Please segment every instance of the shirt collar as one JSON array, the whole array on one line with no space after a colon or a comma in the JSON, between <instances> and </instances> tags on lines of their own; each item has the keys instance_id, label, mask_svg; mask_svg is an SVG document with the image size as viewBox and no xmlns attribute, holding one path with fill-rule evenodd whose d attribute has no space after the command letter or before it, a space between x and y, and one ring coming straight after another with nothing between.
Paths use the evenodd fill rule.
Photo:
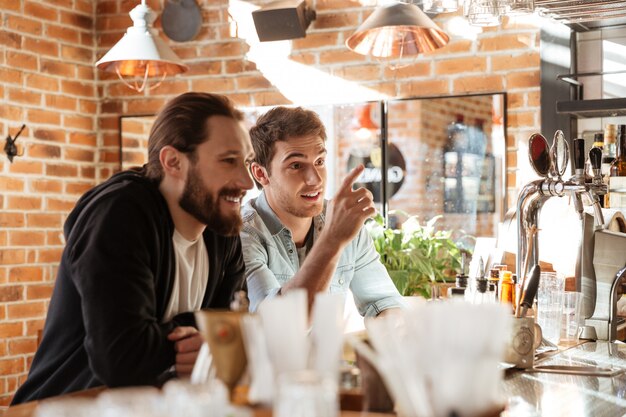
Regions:
<instances>
[{"instance_id":1,"label":"shirt collar","mask_svg":"<svg viewBox=\"0 0 626 417\"><path fill-rule=\"evenodd\" d=\"M255 208L258 214L272 235L276 235L286 228L282 223L274 211L273 211L268 202L264 191L255 199ZM323 213L315 217L314 219L315 235L324 223L324 215L327 203L325 200Z\"/></svg>"}]
</instances>

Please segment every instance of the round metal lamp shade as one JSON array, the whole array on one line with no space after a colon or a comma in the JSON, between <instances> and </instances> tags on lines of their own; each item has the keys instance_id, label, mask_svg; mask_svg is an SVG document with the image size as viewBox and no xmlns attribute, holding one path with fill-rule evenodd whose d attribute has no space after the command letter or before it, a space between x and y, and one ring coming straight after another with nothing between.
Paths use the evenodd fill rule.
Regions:
<instances>
[{"instance_id":1,"label":"round metal lamp shade","mask_svg":"<svg viewBox=\"0 0 626 417\"><path fill-rule=\"evenodd\" d=\"M398 58L430 52L445 46L449 41L449 36L440 28L424 13L415 4L395 3L377 8L346 41L346 46L355 52L364 55L369 55L379 58Z\"/></svg>"}]
</instances>

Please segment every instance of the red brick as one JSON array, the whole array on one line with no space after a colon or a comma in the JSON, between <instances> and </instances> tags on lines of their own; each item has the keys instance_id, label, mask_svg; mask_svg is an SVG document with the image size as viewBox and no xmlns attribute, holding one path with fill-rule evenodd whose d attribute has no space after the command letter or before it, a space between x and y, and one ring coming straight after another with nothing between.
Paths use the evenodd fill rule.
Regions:
<instances>
[{"instance_id":1,"label":"red brick","mask_svg":"<svg viewBox=\"0 0 626 417\"><path fill-rule=\"evenodd\" d=\"M26 258L26 252L22 249L3 249L0 253L0 265L12 265L24 263Z\"/></svg>"},{"instance_id":2,"label":"red brick","mask_svg":"<svg viewBox=\"0 0 626 417\"><path fill-rule=\"evenodd\" d=\"M26 302L19 304L11 304L7 306L7 314L9 319L31 318L35 318L44 316L46 312L45 305L43 301L35 301L33 302Z\"/></svg>"},{"instance_id":3,"label":"red brick","mask_svg":"<svg viewBox=\"0 0 626 417\"><path fill-rule=\"evenodd\" d=\"M51 164L46 165L46 176L72 177L76 177L77 173L77 167L73 165L61 164Z\"/></svg>"},{"instance_id":4,"label":"red brick","mask_svg":"<svg viewBox=\"0 0 626 417\"><path fill-rule=\"evenodd\" d=\"M24 11L26 15L35 17L40 19L54 21L58 20L58 12L55 8L47 7L37 2L31 1L27 1L24 5Z\"/></svg>"},{"instance_id":5,"label":"red brick","mask_svg":"<svg viewBox=\"0 0 626 417\"><path fill-rule=\"evenodd\" d=\"M47 205L48 211L55 212L68 212L73 209L76 203L76 200L63 200L52 198L47 198Z\"/></svg>"},{"instance_id":6,"label":"red brick","mask_svg":"<svg viewBox=\"0 0 626 417\"><path fill-rule=\"evenodd\" d=\"M75 75L75 71L76 65L69 64L64 62L54 61L45 59L41 59L41 72L61 76L67 78L73 78Z\"/></svg>"},{"instance_id":7,"label":"red brick","mask_svg":"<svg viewBox=\"0 0 626 417\"><path fill-rule=\"evenodd\" d=\"M95 160L94 152L90 150L71 148L68 147L64 149L64 160L73 161L90 162L94 162Z\"/></svg>"},{"instance_id":8,"label":"red brick","mask_svg":"<svg viewBox=\"0 0 626 417\"><path fill-rule=\"evenodd\" d=\"M23 326L21 322L12 322L8 323L0 323L0 339L5 339L13 337L22 336L23 334Z\"/></svg>"},{"instance_id":9,"label":"red brick","mask_svg":"<svg viewBox=\"0 0 626 417\"><path fill-rule=\"evenodd\" d=\"M27 115L28 121L38 124L44 124L59 125L61 120L60 114L51 110L27 109ZM29 155L31 150L32 145L29 145L28 150Z\"/></svg>"},{"instance_id":10,"label":"red brick","mask_svg":"<svg viewBox=\"0 0 626 417\"><path fill-rule=\"evenodd\" d=\"M34 133L34 138L61 143L65 142L65 131L59 130L41 129L37 129Z\"/></svg>"},{"instance_id":11,"label":"red brick","mask_svg":"<svg viewBox=\"0 0 626 417\"><path fill-rule=\"evenodd\" d=\"M47 40L40 39L24 38L23 49L32 53L36 53L39 55L44 55L49 56L58 57L59 53L58 44Z\"/></svg>"},{"instance_id":12,"label":"red brick","mask_svg":"<svg viewBox=\"0 0 626 417\"><path fill-rule=\"evenodd\" d=\"M21 32L36 35L42 35L42 23L32 19L26 18L22 16L12 15L6 15L5 17L6 27L18 32Z\"/></svg>"},{"instance_id":13,"label":"red brick","mask_svg":"<svg viewBox=\"0 0 626 417\"><path fill-rule=\"evenodd\" d=\"M23 112L21 108L17 106L0 106L0 117L10 120L22 122L24 117Z\"/></svg>"},{"instance_id":14,"label":"red brick","mask_svg":"<svg viewBox=\"0 0 626 417\"><path fill-rule=\"evenodd\" d=\"M25 224L24 213L16 213L12 212L0 211L0 228L14 228L23 227Z\"/></svg>"},{"instance_id":15,"label":"red brick","mask_svg":"<svg viewBox=\"0 0 626 417\"><path fill-rule=\"evenodd\" d=\"M297 39L293 39L292 46L294 50L317 48L330 46L334 46L338 45L339 32L321 32L317 33L308 34L305 38Z\"/></svg>"},{"instance_id":16,"label":"red brick","mask_svg":"<svg viewBox=\"0 0 626 417\"><path fill-rule=\"evenodd\" d=\"M163 106L166 100L164 99L141 99L139 100L133 100L128 102L127 106L128 113L132 114L136 114L157 113Z\"/></svg>"},{"instance_id":17,"label":"red brick","mask_svg":"<svg viewBox=\"0 0 626 417\"><path fill-rule=\"evenodd\" d=\"M57 180L32 180L31 183L31 187L34 192L39 193L54 193L56 194L62 192L62 185L61 181Z\"/></svg>"},{"instance_id":18,"label":"red brick","mask_svg":"<svg viewBox=\"0 0 626 417\"><path fill-rule=\"evenodd\" d=\"M218 43L211 43L207 45L201 47L200 52L200 56L216 58L227 57L243 57L244 52L243 47L241 42L229 41L230 42Z\"/></svg>"},{"instance_id":19,"label":"red brick","mask_svg":"<svg viewBox=\"0 0 626 417\"><path fill-rule=\"evenodd\" d=\"M384 72L384 79L398 79L429 76L432 74L432 66L431 62L423 62L419 61L408 65L400 67L399 68L385 67Z\"/></svg>"},{"instance_id":20,"label":"red brick","mask_svg":"<svg viewBox=\"0 0 626 417\"><path fill-rule=\"evenodd\" d=\"M342 49L322 51L319 55L319 64L333 64L352 61L357 62L365 61L367 57L356 53L346 48L342 48Z\"/></svg>"},{"instance_id":21,"label":"red brick","mask_svg":"<svg viewBox=\"0 0 626 417\"><path fill-rule=\"evenodd\" d=\"M95 87L93 84L80 82L63 80L61 83L61 87L63 92L69 94L88 97L93 97L95 93Z\"/></svg>"},{"instance_id":22,"label":"red brick","mask_svg":"<svg viewBox=\"0 0 626 417\"><path fill-rule=\"evenodd\" d=\"M21 84L22 80L22 71L15 70L6 68L0 68L0 79L7 83L16 84Z\"/></svg>"},{"instance_id":23,"label":"red brick","mask_svg":"<svg viewBox=\"0 0 626 417\"><path fill-rule=\"evenodd\" d=\"M513 54L491 56L492 68L493 71L504 71L531 68L538 68L540 65L540 57L539 52L535 51L515 55Z\"/></svg>"},{"instance_id":24,"label":"red brick","mask_svg":"<svg viewBox=\"0 0 626 417\"><path fill-rule=\"evenodd\" d=\"M45 243L45 236L43 232L14 230L9 232L9 241L10 245L15 246L43 246Z\"/></svg>"},{"instance_id":25,"label":"red brick","mask_svg":"<svg viewBox=\"0 0 626 417\"><path fill-rule=\"evenodd\" d=\"M1 30L0 31L0 44L8 47L17 49L21 47L22 40L22 36L18 34Z\"/></svg>"},{"instance_id":26,"label":"red brick","mask_svg":"<svg viewBox=\"0 0 626 417\"><path fill-rule=\"evenodd\" d=\"M10 302L19 301L23 299L24 287L20 285L13 285L9 286L0 286L0 302Z\"/></svg>"},{"instance_id":27,"label":"red brick","mask_svg":"<svg viewBox=\"0 0 626 417\"><path fill-rule=\"evenodd\" d=\"M40 210L42 201L40 197L10 196L7 201L7 209L18 209L26 211L36 210Z\"/></svg>"},{"instance_id":28,"label":"red brick","mask_svg":"<svg viewBox=\"0 0 626 417\"><path fill-rule=\"evenodd\" d=\"M229 60L225 62L226 70L228 74L248 72L257 70L256 64L251 61L238 59L234 60Z\"/></svg>"},{"instance_id":29,"label":"red brick","mask_svg":"<svg viewBox=\"0 0 626 417\"><path fill-rule=\"evenodd\" d=\"M34 158L59 158L61 154L61 148L58 146L42 144L34 143L36 144L30 144L27 149L28 156Z\"/></svg>"},{"instance_id":30,"label":"red brick","mask_svg":"<svg viewBox=\"0 0 626 417\"><path fill-rule=\"evenodd\" d=\"M49 246L61 246L65 244L65 241L62 233L60 232L61 228L59 226L58 230L52 231L47 231L46 234L46 245Z\"/></svg>"},{"instance_id":31,"label":"red brick","mask_svg":"<svg viewBox=\"0 0 626 417\"><path fill-rule=\"evenodd\" d=\"M382 69L380 65L372 64L367 64L361 65L344 66L340 68L333 70L333 75L340 77L344 79L356 81L368 81L377 80L381 79L381 75Z\"/></svg>"},{"instance_id":32,"label":"red brick","mask_svg":"<svg viewBox=\"0 0 626 417\"><path fill-rule=\"evenodd\" d=\"M52 25L48 24L46 28L46 34L49 39L54 39L71 43L78 43L79 39L79 34L74 28L70 28L61 26Z\"/></svg>"},{"instance_id":33,"label":"red brick","mask_svg":"<svg viewBox=\"0 0 626 417\"><path fill-rule=\"evenodd\" d=\"M483 76L470 76L472 77L462 76L454 81L453 93L457 93L489 91L502 91L503 87L502 77L495 75L485 75Z\"/></svg>"},{"instance_id":34,"label":"red brick","mask_svg":"<svg viewBox=\"0 0 626 417\"><path fill-rule=\"evenodd\" d=\"M65 115L64 118L63 126L67 128L86 130L94 130L94 121L93 117L82 116L78 115Z\"/></svg>"},{"instance_id":35,"label":"red brick","mask_svg":"<svg viewBox=\"0 0 626 417\"><path fill-rule=\"evenodd\" d=\"M499 34L494 37L480 39L478 47L479 51L494 51L514 49L526 49L532 47L532 35L529 33L519 33L515 34Z\"/></svg>"},{"instance_id":36,"label":"red brick","mask_svg":"<svg viewBox=\"0 0 626 417\"><path fill-rule=\"evenodd\" d=\"M61 45L61 57L67 60L72 61L86 62L90 62L94 61L94 56L92 50L87 48L77 47L65 45Z\"/></svg>"},{"instance_id":37,"label":"red brick","mask_svg":"<svg viewBox=\"0 0 626 417\"><path fill-rule=\"evenodd\" d=\"M21 10L21 2L20 2L13 0L0 0L0 8L4 11L8 10L19 11Z\"/></svg>"},{"instance_id":38,"label":"red brick","mask_svg":"<svg viewBox=\"0 0 626 417\"><path fill-rule=\"evenodd\" d=\"M406 96L417 96L444 95L450 93L449 88L449 82L446 80L430 80L426 81L412 81L406 84L402 89L402 93Z\"/></svg>"},{"instance_id":39,"label":"red brick","mask_svg":"<svg viewBox=\"0 0 626 417\"><path fill-rule=\"evenodd\" d=\"M35 228L50 228L61 229L62 223L62 219L61 215L57 214L38 213L26 214L27 219L27 223L28 227Z\"/></svg>"},{"instance_id":40,"label":"red brick","mask_svg":"<svg viewBox=\"0 0 626 417\"><path fill-rule=\"evenodd\" d=\"M36 105L40 105L42 101L42 94L38 92L34 92L30 91L14 89L9 89L9 100L18 102L26 104Z\"/></svg>"},{"instance_id":41,"label":"red brick","mask_svg":"<svg viewBox=\"0 0 626 417\"><path fill-rule=\"evenodd\" d=\"M69 195L81 195L92 188L94 184L88 183L67 183L65 187L65 193ZM117 159L120 156L116 156Z\"/></svg>"},{"instance_id":42,"label":"red brick","mask_svg":"<svg viewBox=\"0 0 626 417\"><path fill-rule=\"evenodd\" d=\"M214 92L222 92L220 93L229 92L235 90L234 78L227 78L224 77L220 78L214 78L196 79L192 80L192 86L191 90L195 91Z\"/></svg>"},{"instance_id":43,"label":"red brick","mask_svg":"<svg viewBox=\"0 0 626 417\"><path fill-rule=\"evenodd\" d=\"M464 58L449 59L437 62L435 66L435 73L439 75L444 74L460 74L476 72L485 72L487 65L487 59L484 57L466 57Z\"/></svg>"},{"instance_id":44,"label":"red brick","mask_svg":"<svg viewBox=\"0 0 626 417\"><path fill-rule=\"evenodd\" d=\"M26 77L26 86L32 89L37 90L55 91L59 91L59 81L55 78L48 77L44 75L36 74L28 74Z\"/></svg>"},{"instance_id":45,"label":"red brick","mask_svg":"<svg viewBox=\"0 0 626 417\"><path fill-rule=\"evenodd\" d=\"M95 101L91 101L83 99L82 98L79 102L80 106L81 113L94 114L97 112L98 103Z\"/></svg>"},{"instance_id":46,"label":"red brick","mask_svg":"<svg viewBox=\"0 0 626 417\"><path fill-rule=\"evenodd\" d=\"M62 253L62 249L43 249L39 251L39 256L38 261L44 263L56 263L60 262L61 257Z\"/></svg>"},{"instance_id":47,"label":"red brick","mask_svg":"<svg viewBox=\"0 0 626 417\"><path fill-rule=\"evenodd\" d=\"M85 66L77 65L78 73L78 80L89 81L94 81L95 79L95 69L90 66Z\"/></svg>"},{"instance_id":48,"label":"red brick","mask_svg":"<svg viewBox=\"0 0 626 417\"><path fill-rule=\"evenodd\" d=\"M346 27L355 27L359 25L360 21L360 16L358 12L343 12L341 13L318 13L316 19L313 23L312 27L315 29L324 29Z\"/></svg>"},{"instance_id":49,"label":"red brick","mask_svg":"<svg viewBox=\"0 0 626 417\"><path fill-rule=\"evenodd\" d=\"M28 300L43 299L45 300L50 299L54 288L54 284L50 283L46 283L48 284L44 284L26 285L26 297Z\"/></svg>"},{"instance_id":50,"label":"red brick","mask_svg":"<svg viewBox=\"0 0 626 417\"><path fill-rule=\"evenodd\" d=\"M16 339L9 340L9 355L17 355L29 353L34 353L37 347L37 342L36 338L22 338Z\"/></svg>"},{"instance_id":51,"label":"red brick","mask_svg":"<svg viewBox=\"0 0 626 417\"><path fill-rule=\"evenodd\" d=\"M69 143L74 144L80 145L97 146L97 136L94 134L81 133L75 132L70 133Z\"/></svg>"},{"instance_id":52,"label":"red brick","mask_svg":"<svg viewBox=\"0 0 626 417\"><path fill-rule=\"evenodd\" d=\"M523 88L534 87L540 87L540 77L539 68L535 71L527 72L521 72L509 73L506 75L507 89Z\"/></svg>"},{"instance_id":53,"label":"red brick","mask_svg":"<svg viewBox=\"0 0 626 417\"><path fill-rule=\"evenodd\" d=\"M76 13L61 11L61 22L75 27L80 28L87 30L92 30L94 27L93 18L87 15Z\"/></svg>"},{"instance_id":54,"label":"red brick","mask_svg":"<svg viewBox=\"0 0 626 417\"><path fill-rule=\"evenodd\" d=\"M20 179L8 177L0 177L0 191L23 191L24 187L24 181Z\"/></svg>"},{"instance_id":55,"label":"red brick","mask_svg":"<svg viewBox=\"0 0 626 417\"><path fill-rule=\"evenodd\" d=\"M77 100L74 98L62 96L52 95L45 95L46 107L52 107L56 109L71 110L76 110L77 104Z\"/></svg>"},{"instance_id":56,"label":"red brick","mask_svg":"<svg viewBox=\"0 0 626 417\"><path fill-rule=\"evenodd\" d=\"M185 73L185 76L200 75L216 75L222 73L222 62L213 60L211 61L205 61L189 62L189 71ZM235 60L238 62L242 62L239 60ZM236 61L228 61L229 62L235 62Z\"/></svg>"},{"instance_id":57,"label":"red brick","mask_svg":"<svg viewBox=\"0 0 626 417\"><path fill-rule=\"evenodd\" d=\"M31 174L43 174L43 166L42 162L36 161L31 161L20 159L16 159L10 166L10 173Z\"/></svg>"},{"instance_id":58,"label":"red brick","mask_svg":"<svg viewBox=\"0 0 626 417\"><path fill-rule=\"evenodd\" d=\"M241 76L237 78L237 90L260 89L266 89L272 87L271 82L261 75L257 76Z\"/></svg>"}]
</instances>

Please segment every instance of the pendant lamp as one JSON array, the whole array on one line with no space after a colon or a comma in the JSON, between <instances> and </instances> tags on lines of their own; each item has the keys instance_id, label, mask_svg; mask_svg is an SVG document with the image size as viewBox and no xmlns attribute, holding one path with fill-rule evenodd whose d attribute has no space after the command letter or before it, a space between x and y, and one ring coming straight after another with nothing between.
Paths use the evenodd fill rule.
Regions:
<instances>
[{"instance_id":1,"label":"pendant lamp","mask_svg":"<svg viewBox=\"0 0 626 417\"><path fill-rule=\"evenodd\" d=\"M406 57L431 52L446 45L449 41L448 35L440 28L423 12L414 4L396 2L378 7L357 29L346 41L346 46L354 52L364 55L370 55L377 58L390 59Z\"/></svg>"},{"instance_id":2,"label":"pendant lamp","mask_svg":"<svg viewBox=\"0 0 626 417\"><path fill-rule=\"evenodd\" d=\"M157 32L152 26L157 14L143 1L129 13L134 25L128 28L123 37L96 63L96 67L102 70L116 73L122 82L130 88L140 92L146 89L150 90L159 86L166 76L185 72L189 69L176 55L166 43L159 37ZM148 77L161 77L157 83L148 87ZM123 77L142 77L141 85L137 80L131 83Z\"/></svg>"}]
</instances>

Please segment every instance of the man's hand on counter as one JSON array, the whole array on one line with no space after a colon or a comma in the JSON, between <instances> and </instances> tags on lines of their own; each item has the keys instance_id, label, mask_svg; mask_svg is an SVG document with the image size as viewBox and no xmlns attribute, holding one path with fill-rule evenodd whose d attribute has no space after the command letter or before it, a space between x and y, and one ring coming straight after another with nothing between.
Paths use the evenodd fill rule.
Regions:
<instances>
[{"instance_id":1,"label":"man's hand on counter","mask_svg":"<svg viewBox=\"0 0 626 417\"><path fill-rule=\"evenodd\" d=\"M176 327L168 336L168 340L175 342L176 359L175 368L178 376L181 377L190 376L192 371L201 346L203 342L203 340L198 330L193 327Z\"/></svg>"}]
</instances>

